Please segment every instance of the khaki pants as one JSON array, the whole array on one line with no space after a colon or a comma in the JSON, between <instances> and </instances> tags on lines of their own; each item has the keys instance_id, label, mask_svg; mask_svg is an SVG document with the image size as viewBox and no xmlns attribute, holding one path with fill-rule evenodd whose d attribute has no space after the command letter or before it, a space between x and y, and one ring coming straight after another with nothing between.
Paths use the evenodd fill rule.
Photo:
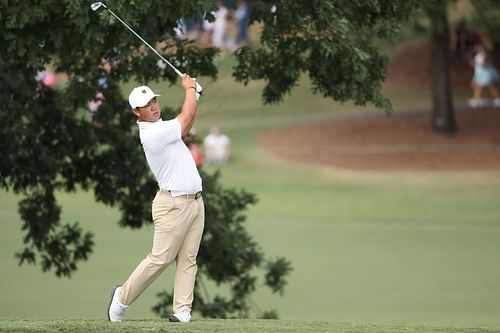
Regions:
<instances>
[{"instance_id":1,"label":"khaki pants","mask_svg":"<svg viewBox=\"0 0 500 333\"><path fill-rule=\"evenodd\" d=\"M173 302L173 309L174 313L191 310L195 280L197 271L196 259L204 227L204 206L202 196L197 199L182 196L173 198L169 192L159 191L153 200L152 211L154 226L154 233L152 250L149 254L136 268L122 287L119 300L123 304L128 305L138 298L141 294L167 267L171 262L176 261L176 266Z\"/></svg>"}]
</instances>

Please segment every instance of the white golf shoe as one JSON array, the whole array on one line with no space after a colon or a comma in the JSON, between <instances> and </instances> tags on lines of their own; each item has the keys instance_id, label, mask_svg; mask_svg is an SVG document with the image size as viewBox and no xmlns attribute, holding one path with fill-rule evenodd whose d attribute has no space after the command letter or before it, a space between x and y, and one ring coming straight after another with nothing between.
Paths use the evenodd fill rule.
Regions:
<instances>
[{"instance_id":1,"label":"white golf shoe","mask_svg":"<svg viewBox=\"0 0 500 333\"><path fill-rule=\"evenodd\" d=\"M116 286L113 290L111 296L111 300L108 309L108 319L112 322L118 322L122 321L122 319L125 313L128 308L128 306L120 303L118 299L119 299L120 289L121 291L121 286Z\"/></svg>"},{"instance_id":2,"label":"white golf shoe","mask_svg":"<svg viewBox=\"0 0 500 333\"><path fill-rule=\"evenodd\" d=\"M169 321L172 322L176 322L187 323L191 321L191 315L189 311L182 311L184 312L175 313L171 315L170 314Z\"/></svg>"}]
</instances>

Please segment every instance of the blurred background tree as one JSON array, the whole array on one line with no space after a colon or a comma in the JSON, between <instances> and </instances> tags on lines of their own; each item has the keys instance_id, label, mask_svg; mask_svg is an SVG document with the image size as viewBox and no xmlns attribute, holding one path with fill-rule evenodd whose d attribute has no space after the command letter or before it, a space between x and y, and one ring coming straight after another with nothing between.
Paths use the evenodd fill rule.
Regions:
<instances>
[{"instance_id":1,"label":"blurred background tree","mask_svg":"<svg viewBox=\"0 0 500 333\"><path fill-rule=\"evenodd\" d=\"M451 134L456 130L456 126L453 107L451 86L450 79L450 68L451 64L450 53L450 31L448 19L448 0L444 1L429 2L426 9L431 23L431 36L432 64L431 68L432 76L432 127L435 132L443 134Z\"/></svg>"},{"instance_id":2,"label":"blurred background tree","mask_svg":"<svg viewBox=\"0 0 500 333\"><path fill-rule=\"evenodd\" d=\"M393 111L390 101L381 94L381 85L385 77L388 59L375 44L377 40L389 38L398 32L402 21L406 21L418 6L420 1L332 1L291 1L282 0L274 1L254 0L252 4L252 22L258 22L263 25L259 48L242 48L236 54L238 61L234 74L235 79L246 84L251 80L263 79L267 82L262 95L264 103L274 103L279 101L296 86L301 74L306 73L311 80L314 90L324 96L342 102L351 100L357 105L364 105L369 102L389 114Z\"/></svg>"}]
</instances>

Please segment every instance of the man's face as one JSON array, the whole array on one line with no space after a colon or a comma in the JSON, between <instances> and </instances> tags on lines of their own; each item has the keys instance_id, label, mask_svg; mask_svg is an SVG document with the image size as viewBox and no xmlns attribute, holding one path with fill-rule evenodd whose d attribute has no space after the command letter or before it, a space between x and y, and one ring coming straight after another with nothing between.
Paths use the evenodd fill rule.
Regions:
<instances>
[{"instance_id":1,"label":"man's face","mask_svg":"<svg viewBox=\"0 0 500 333\"><path fill-rule=\"evenodd\" d=\"M155 122L156 121L160 119L161 114L161 110L159 102L157 99L157 97L153 97L144 107L138 107L134 109L132 109L132 112L137 116L139 121Z\"/></svg>"}]
</instances>

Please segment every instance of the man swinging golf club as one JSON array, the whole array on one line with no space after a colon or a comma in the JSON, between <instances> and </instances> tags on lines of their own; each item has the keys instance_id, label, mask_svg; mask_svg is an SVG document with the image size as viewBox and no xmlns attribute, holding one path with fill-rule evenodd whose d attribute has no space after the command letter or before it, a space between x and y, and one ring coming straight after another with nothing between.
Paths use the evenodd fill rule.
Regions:
<instances>
[{"instance_id":1,"label":"man swinging golf club","mask_svg":"<svg viewBox=\"0 0 500 333\"><path fill-rule=\"evenodd\" d=\"M113 322L121 321L127 309L168 265L176 260L176 267L173 300L173 314L169 317L170 321L187 323L191 320L191 311L197 267L196 259L204 227L204 205L202 195L202 182L191 153L182 140L183 135L189 132L193 124L197 108L196 81L186 74L182 74L182 86L186 92L181 112L175 119L167 121L161 119L159 102L155 93L147 86L135 87L129 95L129 102L133 112L138 118L139 135L148 164L158 183L159 189L152 203L152 215L154 226L153 249L135 269L123 285L114 287L108 309L108 319Z\"/></svg>"}]
</instances>

